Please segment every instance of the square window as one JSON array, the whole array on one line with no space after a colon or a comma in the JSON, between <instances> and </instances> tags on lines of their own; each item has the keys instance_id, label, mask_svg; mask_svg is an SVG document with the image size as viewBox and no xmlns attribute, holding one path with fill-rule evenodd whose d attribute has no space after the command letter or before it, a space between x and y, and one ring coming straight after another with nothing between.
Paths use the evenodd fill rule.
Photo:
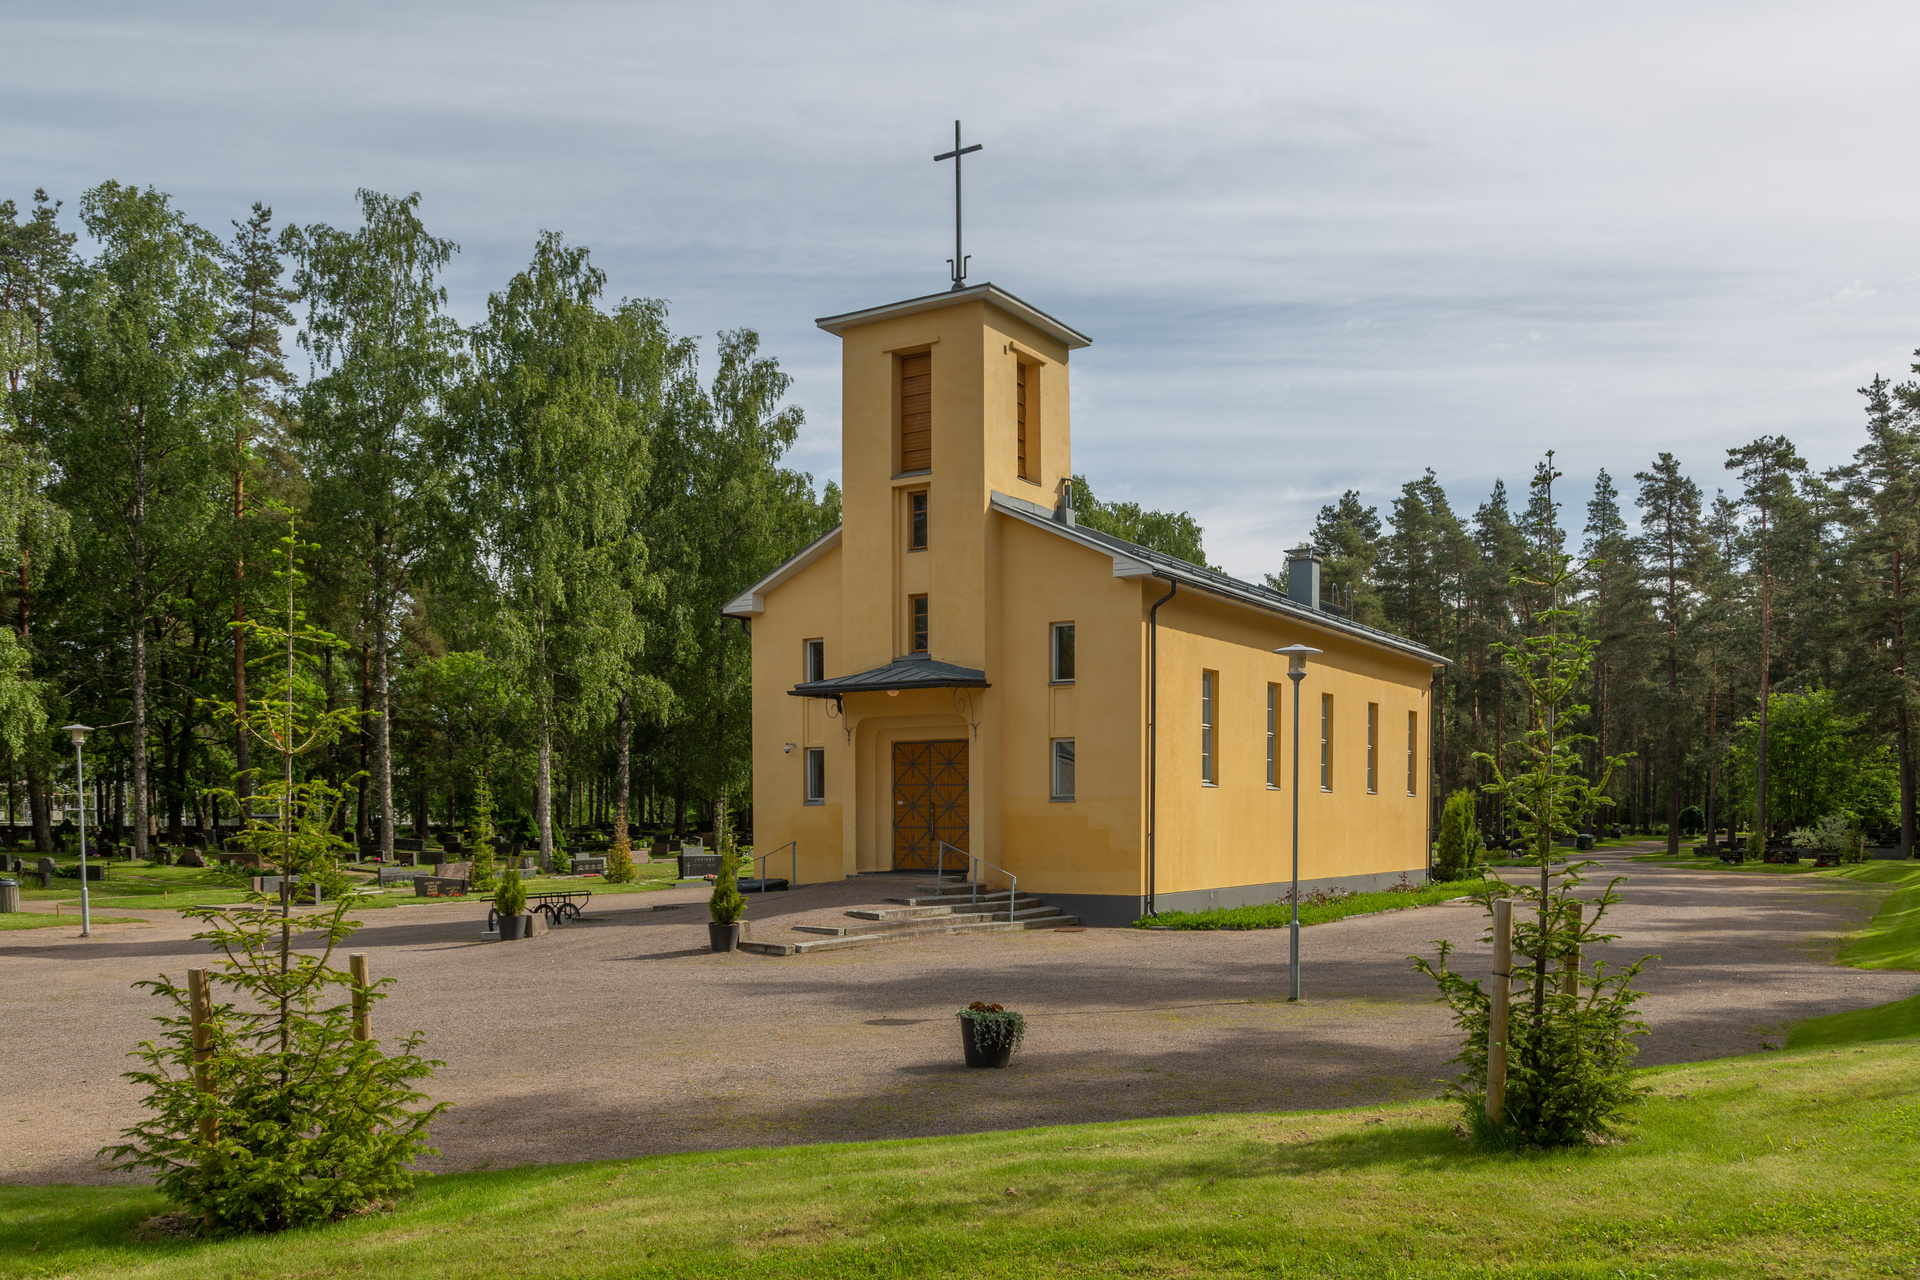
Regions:
<instances>
[{"instance_id":1,"label":"square window","mask_svg":"<svg viewBox=\"0 0 1920 1280\"><path fill-rule=\"evenodd\" d=\"M1051 680L1055 683L1070 683L1075 681L1075 623L1053 623L1052 630L1052 671Z\"/></svg>"},{"instance_id":2,"label":"square window","mask_svg":"<svg viewBox=\"0 0 1920 1280\"><path fill-rule=\"evenodd\" d=\"M805 798L807 803L823 803L825 798L825 748L810 748L806 750L805 765Z\"/></svg>"},{"instance_id":3,"label":"square window","mask_svg":"<svg viewBox=\"0 0 1920 1280\"><path fill-rule=\"evenodd\" d=\"M824 641L820 639L811 639L804 643L803 669L805 682L815 682L825 678L824 667Z\"/></svg>"},{"instance_id":4,"label":"square window","mask_svg":"<svg viewBox=\"0 0 1920 1280\"><path fill-rule=\"evenodd\" d=\"M1052 743L1052 799L1057 800L1073 800L1075 795L1075 744L1073 739L1055 739Z\"/></svg>"},{"instance_id":5,"label":"square window","mask_svg":"<svg viewBox=\"0 0 1920 1280\"><path fill-rule=\"evenodd\" d=\"M909 494L910 514L910 535L909 550L925 550L928 545L928 493L924 491Z\"/></svg>"},{"instance_id":6,"label":"square window","mask_svg":"<svg viewBox=\"0 0 1920 1280\"><path fill-rule=\"evenodd\" d=\"M911 635L911 653L929 653L929 620L928 597L922 594L910 597Z\"/></svg>"}]
</instances>

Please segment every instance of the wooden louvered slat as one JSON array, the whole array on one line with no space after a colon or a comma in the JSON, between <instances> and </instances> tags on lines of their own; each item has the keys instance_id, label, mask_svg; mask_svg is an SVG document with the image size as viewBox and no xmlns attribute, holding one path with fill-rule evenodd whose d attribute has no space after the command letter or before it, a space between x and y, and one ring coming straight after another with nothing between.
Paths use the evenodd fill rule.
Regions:
<instances>
[{"instance_id":1,"label":"wooden louvered slat","mask_svg":"<svg viewBox=\"0 0 1920 1280\"><path fill-rule=\"evenodd\" d=\"M900 468L902 472L929 470L931 465L931 356L929 352L901 357Z\"/></svg>"},{"instance_id":2,"label":"wooden louvered slat","mask_svg":"<svg viewBox=\"0 0 1920 1280\"><path fill-rule=\"evenodd\" d=\"M1022 479L1031 479L1028 463L1028 406L1027 379L1028 369L1026 363L1018 363L1017 368L1017 456L1018 476Z\"/></svg>"}]
</instances>

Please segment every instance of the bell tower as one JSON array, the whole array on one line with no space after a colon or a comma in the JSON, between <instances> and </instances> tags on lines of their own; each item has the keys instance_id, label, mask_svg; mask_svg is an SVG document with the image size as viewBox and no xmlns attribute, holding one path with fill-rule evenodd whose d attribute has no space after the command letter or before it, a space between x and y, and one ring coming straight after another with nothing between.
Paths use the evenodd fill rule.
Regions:
<instances>
[{"instance_id":1,"label":"bell tower","mask_svg":"<svg viewBox=\"0 0 1920 1280\"><path fill-rule=\"evenodd\" d=\"M818 320L819 327L842 338L843 613L849 670L856 670L919 654L967 667L984 668L990 649L994 553L989 505L995 490L1047 506L1058 506L1071 471L1068 378L1068 353L1091 344L1087 337L989 283Z\"/></svg>"}]
</instances>

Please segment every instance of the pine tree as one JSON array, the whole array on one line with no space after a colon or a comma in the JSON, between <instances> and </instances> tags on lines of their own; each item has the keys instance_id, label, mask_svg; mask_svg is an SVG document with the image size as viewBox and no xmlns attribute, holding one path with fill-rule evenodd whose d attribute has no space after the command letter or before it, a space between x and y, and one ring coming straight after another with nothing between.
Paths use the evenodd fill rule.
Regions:
<instances>
[{"instance_id":1,"label":"pine tree","mask_svg":"<svg viewBox=\"0 0 1920 1280\"><path fill-rule=\"evenodd\" d=\"M1656 582L1659 617L1665 645L1665 696L1659 701L1663 730L1668 855L1678 856L1680 840L1679 824L1685 755L1683 722L1689 717L1681 686L1683 636L1689 639L1703 549L1700 487L1683 475L1673 454L1661 451L1650 471L1638 472L1641 534L1638 548L1652 579Z\"/></svg>"},{"instance_id":2,"label":"pine tree","mask_svg":"<svg viewBox=\"0 0 1920 1280\"><path fill-rule=\"evenodd\" d=\"M1779 522L1796 501L1792 481L1807 469L1790 440L1783 436L1764 436L1747 445L1728 450L1727 469L1737 471L1744 485L1743 504L1751 514L1746 540L1752 576L1757 580L1759 653L1758 664L1758 772L1755 790L1755 827L1764 839L1768 828L1766 799L1767 721L1772 678L1773 604Z\"/></svg>"}]
</instances>

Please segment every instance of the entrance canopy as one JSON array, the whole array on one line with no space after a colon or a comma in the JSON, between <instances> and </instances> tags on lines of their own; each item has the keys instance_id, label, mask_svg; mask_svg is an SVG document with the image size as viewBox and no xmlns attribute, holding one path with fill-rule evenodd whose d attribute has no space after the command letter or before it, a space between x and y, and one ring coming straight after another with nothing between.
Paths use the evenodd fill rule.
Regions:
<instances>
[{"instance_id":1,"label":"entrance canopy","mask_svg":"<svg viewBox=\"0 0 1920 1280\"><path fill-rule=\"evenodd\" d=\"M789 691L791 696L837 699L846 694L872 692L893 692L945 688L990 688L983 671L934 660L923 656L909 656L861 673L797 684Z\"/></svg>"}]
</instances>

